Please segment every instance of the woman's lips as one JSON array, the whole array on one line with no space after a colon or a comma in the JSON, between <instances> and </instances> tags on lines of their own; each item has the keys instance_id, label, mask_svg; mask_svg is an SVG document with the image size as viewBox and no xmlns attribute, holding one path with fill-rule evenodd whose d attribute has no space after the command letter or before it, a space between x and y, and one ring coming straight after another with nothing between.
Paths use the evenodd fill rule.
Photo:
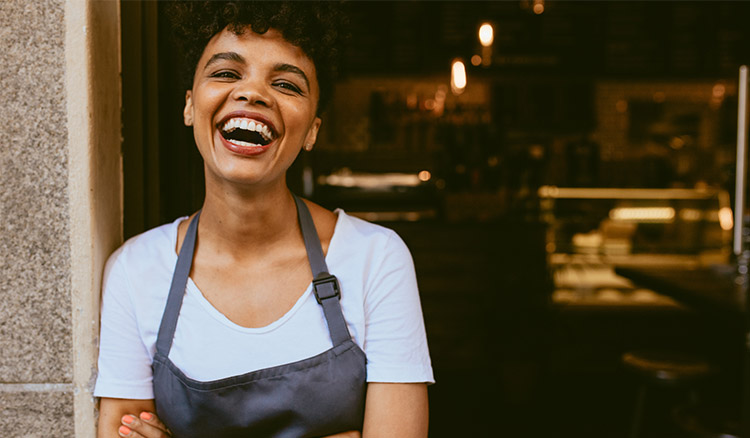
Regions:
<instances>
[{"instance_id":1,"label":"woman's lips","mask_svg":"<svg viewBox=\"0 0 750 438\"><path fill-rule=\"evenodd\" d=\"M256 156L264 153L275 141L278 134L273 123L270 119L259 113L239 110L231 112L223 117L220 122L216 124L216 134L224 147L233 153L245 156ZM242 119L246 121L254 121L260 124L266 128L264 132L266 137L271 137L271 141L266 144L254 144L227 139L224 135L224 128L226 123L232 119ZM261 131L256 128L255 131Z\"/></svg>"}]
</instances>

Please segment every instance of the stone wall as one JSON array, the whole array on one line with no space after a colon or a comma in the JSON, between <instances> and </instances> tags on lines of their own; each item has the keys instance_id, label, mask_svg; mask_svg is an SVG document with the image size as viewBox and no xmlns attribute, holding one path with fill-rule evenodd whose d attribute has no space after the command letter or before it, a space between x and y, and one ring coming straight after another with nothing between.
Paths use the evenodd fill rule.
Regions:
<instances>
[{"instance_id":1,"label":"stone wall","mask_svg":"<svg viewBox=\"0 0 750 438\"><path fill-rule=\"evenodd\" d=\"M64 1L51 0L42 2L8 1L0 2L0 121L0 275L0 387L0 430L4 436L73 436L73 422L59 419L73 417L72 376L72 347L69 206L67 191L68 161L64 42L65 38Z\"/></svg>"},{"instance_id":2,"label":"stone wall","mask_svg":"<svg viewBox=\"0 0 750 438\"><path fill-rule=\"evenodd\" d=\"M119 2L86 0L1 0L0 11L0 437L93 437L95 433L95 401L91 393L95 369L100 277L104 260L121 240L121 205L119 49Z\"/></svg>"}]
</instances>

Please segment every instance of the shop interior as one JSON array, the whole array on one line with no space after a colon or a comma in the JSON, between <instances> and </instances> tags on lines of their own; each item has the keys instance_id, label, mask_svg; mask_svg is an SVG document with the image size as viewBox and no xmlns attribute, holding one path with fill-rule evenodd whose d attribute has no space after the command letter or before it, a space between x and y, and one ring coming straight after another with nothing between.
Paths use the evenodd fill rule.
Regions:
<instances>
[{"instance_id":1,"label":"shop interior","mask_svg":"<svg viewBox=\"0 0 750 438\"><path fill-rule=\"evenodd\" d=\"M682 298L636 275L644 269L715 267L716 272L732 268L738 120L738 70L750 62L750 2L663 2L511 0L495 2L346 2L352 33L332 102L313 152L300 154L287 179L292 190L330 209L336 208L396 230L411 249L415 263L436 384L430 387L430 436L621 437L710 436L711 430L737 434L741 417L744 315L733 303L711 305ZM123 38L123 143L126 238L199 209L203 196L203 168L189 129L181 125L185 91L178 88L177 62L161 2L122 2ZM626 354L645 351L698 359L689 366L705 365L709 371L674 379L643 375Z\"/></svg>"}]
</instances>

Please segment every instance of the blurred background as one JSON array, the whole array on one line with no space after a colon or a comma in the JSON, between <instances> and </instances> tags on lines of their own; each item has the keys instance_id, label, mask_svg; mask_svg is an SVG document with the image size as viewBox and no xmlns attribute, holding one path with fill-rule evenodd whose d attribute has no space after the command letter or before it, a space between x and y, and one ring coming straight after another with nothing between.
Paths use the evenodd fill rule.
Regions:
<instances>
[{"instance_id":1,"label":"blurred background","mask_svg":"<svg viewBox=\"0 0 750 438\"><path fill-rule=\"evenodd\" d=\"M720 410L719 416L697 415L718 428L736 428L739 419L743 330L739 308L730 296L706 301L686 298L672 282L656 283L642 272L731 267L739 66L750 62L750 2L660 2L515 0L498 2L347 2L352 34L343 71L313 153L302 153L288 175L290 188L330 209L337 208L397 230L413 252L437 385L431 386L431 436L534 436L555 437L691 436L674 409L697 399ZM122 2L123 140L126 238L199 208L203 198L203 168L190 131L181 124L185 90L178 88L179 64L161 2ZM664 379L654 375L654 363L632 365L623 355L641 351L675 353L710 366L710 372ZM718 294L730 287L718 280L707 285Z\"/></svg>"}]
</instances>

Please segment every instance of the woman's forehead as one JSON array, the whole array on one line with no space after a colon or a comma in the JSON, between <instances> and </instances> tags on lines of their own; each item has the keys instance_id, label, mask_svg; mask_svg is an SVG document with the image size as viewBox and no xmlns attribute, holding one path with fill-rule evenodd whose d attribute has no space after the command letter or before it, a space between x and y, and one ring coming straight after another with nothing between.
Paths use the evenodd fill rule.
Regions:
<instances>
[{"instance_id":1,"label":"woman's forehead","mask_svg":"<svg viewBox=\"0 0 750 438\"><path fill-rule=\"evenodd\" d=\"M279 31L272 28L261 34L252 30L249 25L239 33L226 28L212 37L205 48L199 64L204 64L213 54L221 52L234 52L238 53L251 52L255 56L261 56L284 57L293 59L307 67L314 69L314 64L310 57L299 47L287 41Z\"/></svg>"}]
</instances>

